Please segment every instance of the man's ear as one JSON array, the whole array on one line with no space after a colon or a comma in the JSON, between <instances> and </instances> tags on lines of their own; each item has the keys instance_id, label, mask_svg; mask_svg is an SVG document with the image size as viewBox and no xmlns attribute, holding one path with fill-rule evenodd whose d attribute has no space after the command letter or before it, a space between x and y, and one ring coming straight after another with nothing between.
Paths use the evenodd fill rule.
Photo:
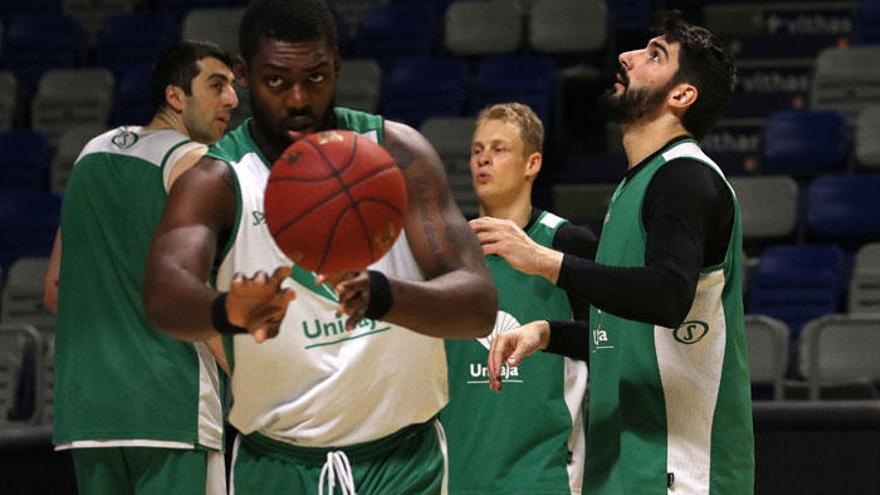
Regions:
<instances>
[{"instance_id":1,"label":"man's ear","mask_svg":"<svg viewBox=\"0 0 880 495\"><path fill-rule=\"evenodd\" d=\"M247 69L247 65L242 56L238 55L235 60L233 66L233 72L235 76L235 80L238 85L243 88L248 88Z\"/></svg>"},{"instance_id":2,"label":"man's ear","mask_svg":"<svg viewBox=\"0 0 880 495\"><path fill-rule=\"evenodd\" d=\"M183 88L170 84L165 87L165 100L168 107L178 113L183 112L185 94Z\"/></svg>"},{"instance_id":3,"label":"man's ear","mask_svg":"<svg viewBox=\"0 0 880 495\"><path fill-rule=\"evenodd\" d=\"M672 109L678 112L682 112L695 103L698 97L698 90L693 84L687 83L680 83L673 88L668 97L668 103Z\"/></svg>"},{"instance_id":4,"label":"man's ear","mask_svg":"<svg viewBox=\"0 0 880 495\"><path fill-rule=\"evenodd\" d=\"M534 180L540 171L542 166L542 154L539 152L535 152L528 156L526 166L526 177Z\"/></svg>"}]
</instances>

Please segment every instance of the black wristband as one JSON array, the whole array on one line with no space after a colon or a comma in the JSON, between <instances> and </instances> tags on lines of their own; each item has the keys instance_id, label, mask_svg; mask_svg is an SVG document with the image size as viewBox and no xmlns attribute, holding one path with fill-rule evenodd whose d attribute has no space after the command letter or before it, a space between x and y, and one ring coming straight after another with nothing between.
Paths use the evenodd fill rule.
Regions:
<instances>
[{"instance_id":1,"label":"black wristband","mask_svg":"<svg viewBox=\"0 0 880 495\"><path fill-rule=\"evenodd\" d=\"M369 279L369 301L364 316L369 319L378 320L385 316L391 308L393 303L390 284L386 276L382 272L371 270L367 271Z\"/></svg>"},{"instance_id":2,"label":"black wristband","mask_svg":"<svg viewBox=\"0 0 880 495\"><path fill-rule=\"evenodd\" d=\"M211 313L211 320L213 325L218 332L223 335L230 335L248 333L246 328L234 325L228 320L228 316L226 308L226 300L228 293L224 292L216 297L212 304Z\"/></svg>"}]
</instances>

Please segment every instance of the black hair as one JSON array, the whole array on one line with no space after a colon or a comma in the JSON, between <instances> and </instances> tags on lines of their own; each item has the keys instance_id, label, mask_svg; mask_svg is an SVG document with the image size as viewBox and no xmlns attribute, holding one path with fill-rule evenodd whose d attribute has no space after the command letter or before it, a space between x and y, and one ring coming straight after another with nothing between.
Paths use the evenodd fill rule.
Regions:
<instances>
[{"instance_id":1,"label":"black hair","mask_svg":"<svg viewBox=\"0 0 880 495\"><path fill-rule=\"evenodd\" d=\"M217 44L207 41L185 40L168 47L161 52L152 72L152 99L154 114L166 105L165 91L168 85L181 87L186 95L192 95L192 81L199 73L198 61L207 58L216 58L232 69L233 61L231 55Z\"/></svg>"},{"instance_id":2,"label":"black hair","mask_svg":"<svg viewBox=\"0 0 880 495\"><path fill-rule=\"evenodd\" d=\"M270 39L293 43L324 40L333 53L337 51L337 27L332 12L323 0L253 0L247 8L239 28L239 44L241 55L245 61L250 62L262 39Z\"/></svg>"},{"instance_id":3,"label":"black hair","mask_svg":"<svg viewBox=\"0 0 880 495\"><path fill-rule=\"evenodd\" d=\"M660 13L655 31L669 42L678 42L681 46L679 52L679 68L672 81L692 83L698 90L697 100L683 113L682 121L683 127L698 140L704 138L728 110L733 94L736 78L736 70L733 56L720 40L705 28L687 23L683 18L680 11L674 10Z\"/></svg>"}]
</instances>

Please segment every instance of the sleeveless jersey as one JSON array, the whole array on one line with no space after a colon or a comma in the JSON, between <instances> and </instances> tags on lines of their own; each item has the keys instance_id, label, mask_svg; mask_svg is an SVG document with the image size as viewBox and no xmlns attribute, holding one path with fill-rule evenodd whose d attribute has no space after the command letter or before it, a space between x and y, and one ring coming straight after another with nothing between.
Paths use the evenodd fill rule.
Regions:
<instances>
[{"instance_id":1,"label":"sleeveless jersey","mask_svg":"<svg viewBox=\"0 0 880 495\"><path fill-rule=\"evenodd\" d=\"M425 336L383 321L363 320L352 332L344 329L345 316L336 312L337 297L330 287L315 284L313 274L295 265L292 276L284 283L296 292L296 299L290 303L278 337L257 345L249 334L231 338L232 389L234 401L229 421L244 434L258 432L273 439L305 447L345 446L380 439L412 424L425 422L434 417L447 401L446 366L442 340ZM238 222L216 275L216 288L227 291L235 272L250 274L260 270L271 274L276 267L294 265L274 243L263 217L263 196L271 165L261 154L249 133L249 119L213 147L207 155L227 163L235 176L238 196ZM422 280L423 276L411 252L404 231L389 252L370 268L399 279ZM338 128L359 132L382 144L383 118L338 107L336 111Z\"/></svg>"},{"instance_id":2,"label":"sleeveless jersey","mask_svg":"<svg viewBox=\"0 0 880 495\"><path fill-rule=\"evenodd\" d=\"M731 188L735 208L733 228L723 263L700 272L693 304L683 324L676 330L624 319L592 307L590 317L590 403L585 494L667 494L703 494L752 494L754 479L754 452L748 362L744 331L741 285L741 211ZM596 257L597 263L617 267L644 267L646 235L641 219L645 192L657 170L671 160L685 156L707 165L727 182L717 165L690 139L672 144L629 180L625 179L618 187L609 206Z\"/></svg>"},{"instance_id":3,"label":"sleeveless jersey","mask_svg":"<svg viewBox=\"0 0 880 495\"><path fill-rule=\"evenodd\" d=\"M449 370L450 401L440 417L446 431L450 463L450 493L480 495L524 493L559 494L580 493L584 466L584 422L582 405L586 389L587 373L586 363L547 353L536 353L517 367L504 366L502 373L503 391L499 394L489 391L486 364L492 337L535 320L572 320L572 310L567 294L544 278L519 272L500 256L490 255L486 259L498 293L499 307L494 330L486 339L446 341ZM550 248L559 226L566 221L550 212L543 212L526 233L538 243Z\"/></svg>"},{"instance_id":4,"label":"sleeveless jersey","mask_svg":"<svg viewBox=\"0 0 880 495\"><path fill-rule=\"evenodd\" d=\"M121 127L100 135L87 144L76 163L64 195L62 211L62 251L56 335L54 441L58 447L134 446L190 448L196 445L220 450L222 443L222 416L217 365L205 346L176 340L149 326L141 296L144 269L152 235L159 222L166 198L164 175L178 159L199 145L173 129L146 131L139 127Z\"/></svg>"}]
</instances>

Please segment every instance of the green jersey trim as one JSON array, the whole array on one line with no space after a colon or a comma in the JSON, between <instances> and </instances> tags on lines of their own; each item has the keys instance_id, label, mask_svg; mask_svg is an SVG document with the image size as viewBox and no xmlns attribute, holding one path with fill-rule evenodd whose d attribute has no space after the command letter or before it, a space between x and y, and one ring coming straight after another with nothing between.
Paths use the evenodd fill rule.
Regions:
<instances>
[{"instance_id":1,"label":"green jersey trim","mask_svg":"<svg viewBox=\"0 0 880 495\"><path fill-rule=\"evenodd\" d=\"M170 156L178 149L182 146L194 142L192 139L187 139L176 144L169 149L166 153L161 160L160 165L159 163L160 168L164 169Z\"/></svg>"},{"instance_id":2,"label":"green jersey trim","mask_svg":"<svg viewBox=\"0 0 880 495\"><path fill-rule=\"evenodd\" d=\"M234 339L232 335L224 335L221 339L223 346L224 353L226 357L228 366L231 374L234 370L235 365L234 350Z\"/></svg>"},{"instance_id":3,"label":"green jersey trim","mask_svg":"<svg viewBox=\"0 0 880 495\"><path fill-rule=\"evenodd\" d=\"M251 133L250 129L250 125L253 121L252 117L246 120L242 125L244 131L243 134L244 137L251 149L251 152L255 153L259 156L261 161L266 168L270 170L272 166L269 161L260 148L256 143Z\"/></svg>"},{"instance_id":4,"label":"green jersey trim","mask_svg":"<svg viewBox=\"0 0 880 495\"><path fill-rule=\"evenodd\" d=\"M293 265L292 271L290 277L304 287L314 293L324 298L334 302L339 302L338 296L336 294L328 284L321 285L317 284L315 274L297 265Z\"/></svg>"}]
</instances>

